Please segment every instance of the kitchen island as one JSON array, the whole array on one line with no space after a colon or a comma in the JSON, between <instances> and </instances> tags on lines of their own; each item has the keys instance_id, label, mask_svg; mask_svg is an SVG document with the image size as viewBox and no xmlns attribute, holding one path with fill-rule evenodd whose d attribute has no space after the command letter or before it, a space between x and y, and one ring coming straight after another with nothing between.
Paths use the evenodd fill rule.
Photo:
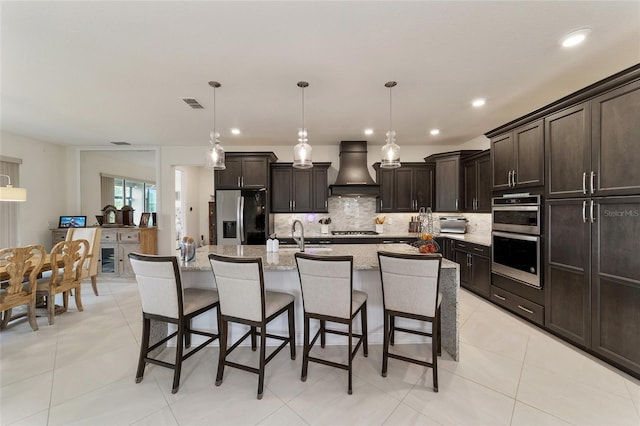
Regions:
<instances>
[{"instance_id":1,"label":"kitchen island","mask_svg":"<svg viewBox=\"0 0 640 426\"><path fill-rule=\"evenodd\" d=\"M266 246L228 245L224 246L205 246L197 249L195 260L180 264L184 288L193 287L208 288L215 287L215 282L208 258L209 253L231 256L246 257L262 257L266 289L287 292L295 295L296 323L296 338L302 343L303 308L299 280L294 255L299 250L295 247L281 247L277 253L266 252ZM353 282L354 288L366 292L368 296L368 338L370 344L383 344L383 330L382 293L377 254L378 250L409 253L415 253L417 249L405 244L339 244L341 245L308 246L305 251L310 254L331 255L352 255L354 259L354 269ZM442 314L442 348L451 355L454 360L459 360L459 265L443 258L440 276L440 291L443 296L441 308ZM215 315L206 314L194 320L193 328L217 329ZM269 328L271 333L286 334L287 320L285 316L272 321ZM396 336L396 344L421 342L424 337L398 332ZM397 327L418 327L417 322L398 318ZM328 335L327 344L345 344L344 338ZM240 336L243 329L230 327L231 340ZM422 330L429 330L430 326L421 324Z\"/></svg>"}]
</instances>

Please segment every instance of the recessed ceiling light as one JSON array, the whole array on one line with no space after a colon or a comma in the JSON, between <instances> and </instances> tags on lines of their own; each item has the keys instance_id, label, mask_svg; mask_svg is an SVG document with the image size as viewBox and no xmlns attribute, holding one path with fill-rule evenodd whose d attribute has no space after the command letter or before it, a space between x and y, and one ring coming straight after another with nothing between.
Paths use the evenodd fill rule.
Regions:
<instances>
[{"instance_id":1,"label":"recessed ceiling light","mask_svg":"<svg viewBox=\"0 0 640 426\"><path fill-rule=\"evenodd\" d=\"M583 42L591 31L592 30L588 28L584 28L572 32L568 34L562 39L561 43L563 47L572 47L577 45Z\"/></svg>"},{"instance_id":2,"label":"recessed ceiling light","mask_svg":"<svg viewBox=\"0 0 640 426\"><path fill-rule=\"evenodd\" d=\"M239 135L241 133L240 130L241 129L236 128L232 128L231 131L232 134L235 135Z\"/></svg>"},{"instance_id":3,"label":"recessed ceiling light","mask_svg":"<svg viewBox=\"0 0 640 426\"><path fill-rule=\"evenodd\" d=\"M364 132L365 135L372 135L374 133L373 129L367 128L369 129L365 129Z\"/></svg>"},{"instance_id":4,"label":"recessed ceiling light","mask_svg":"<svg viewBox=\"0 0 640 426\"><path fill-rule=\"evenodd\" d=\"M472 106L475 107L480 107L486 104L486 99L484 98L477 98L472 101Z\"/></svg>"},{"instance_id":5,"label":"recessed ceiling light","mask_svg":"<svg viewBox=\"0 0 640 426\"><path fill-rule=\"evenodd\" d=\"M434 136L439 134L440 132L440 130L438 129L432 129L430 132L431 135L435 135Z\"/></svg>"}]
</instances>

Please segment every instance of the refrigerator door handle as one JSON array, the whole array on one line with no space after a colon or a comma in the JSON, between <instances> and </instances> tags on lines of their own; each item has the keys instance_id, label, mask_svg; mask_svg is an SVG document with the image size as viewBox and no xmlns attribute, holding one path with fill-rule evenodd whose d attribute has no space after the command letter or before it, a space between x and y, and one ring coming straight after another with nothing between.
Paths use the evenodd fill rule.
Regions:
<instances>
[{"instance_id":1,"label":"refrigerator door handle","mask_svg":"<svg viewBox=\"0 0 640 426\"><path fill-rule=\"evenodd\" d=\"M244 202L245 200L243 196L239 196L239 217L240 217L239 221L240 239L241 243L245 243L244 234L245 234L244 229Z\"/></svg>"}]
</instances>

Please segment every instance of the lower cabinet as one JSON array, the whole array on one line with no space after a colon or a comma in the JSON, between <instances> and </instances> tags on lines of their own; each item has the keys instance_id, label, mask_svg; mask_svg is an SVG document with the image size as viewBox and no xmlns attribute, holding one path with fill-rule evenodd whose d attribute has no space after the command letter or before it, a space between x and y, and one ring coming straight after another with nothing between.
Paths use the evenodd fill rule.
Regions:
<instances>
[{"instance_id":1,"label":"lower cabinet","mask_svg":"<svg viewBox=\"0 0 640 426\"><path fill-rule=\"evenodd\" d=\"M640 196L610 197L547 201L547 242L545 283L546 287L546 326L570 342L590 350L607 360L640 376L640 268L638 260L640 243Z\"/></svg>"},{"instance_id":2,"label":"lower cabinet","mask_svg":"<svg viewBox=\"0 0 640 426\"><path fill-rule=\"evenodd\" d=\"M98 271L100 275L117 277L122 276L133 276L134 274L128 257L129 253L136 252L146 254L157 254L157 229L155 228L103 228L100 249L100 257L98 260Z\"/></svg>"},{"instance_id":3,"label":"lower cabinet","mask_svg":"<svg viewBox=\"0 0 640 426\"><path fill-rule=\"evenodd\" d=\"M454 253L454 261L460 265L460 285L486 298L489 298L491 283L491 270L490 251L489 247L466 242L453 241Z\"/></svg>"},{"instance_id":4,"label":"lower cabinet","mask_svg":"<svg viewBox=\"0 0 640 426\"><path fill-rule=\"evenodd\" d=\"M531 321L541 325L544 323L544 307L532 301L497 286L492 285L490 288L490 300L517 314L530 320Z\"/></svg>"}]
</instances>

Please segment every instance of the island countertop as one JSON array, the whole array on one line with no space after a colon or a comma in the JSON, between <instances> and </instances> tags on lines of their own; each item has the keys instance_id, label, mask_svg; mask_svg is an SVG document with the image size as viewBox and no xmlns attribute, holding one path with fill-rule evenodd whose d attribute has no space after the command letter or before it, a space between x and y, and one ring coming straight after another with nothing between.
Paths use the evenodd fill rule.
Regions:
<instances>
[{"instance_id":1,"label":"island countertop","mask_svg":"<svg viewBox=\"0 0 640 426\"><path fill-rule=\"evenodd\" d=\"M295 270L296 266L294 254L300 250L294 247L281 247L278 252L267 252L265 245L210 245L201 247L196 250L196 256L194 260L189 262L180 262L180 270L185 271L210 271L211 267L208 258L208 253L213 253L226 256L247 257L262 257L264 270L282 271ZM405 244L347 244L325 245L320 246L315 244L305 248L305 252L311 254L340 256L345 255L352 255L354 259L354 270L379 270L377 251L385 251L405 253L418 253L416 248ZM459 264L442 258L442 268L458 268Z\"/></svg>"}]
</instances>

